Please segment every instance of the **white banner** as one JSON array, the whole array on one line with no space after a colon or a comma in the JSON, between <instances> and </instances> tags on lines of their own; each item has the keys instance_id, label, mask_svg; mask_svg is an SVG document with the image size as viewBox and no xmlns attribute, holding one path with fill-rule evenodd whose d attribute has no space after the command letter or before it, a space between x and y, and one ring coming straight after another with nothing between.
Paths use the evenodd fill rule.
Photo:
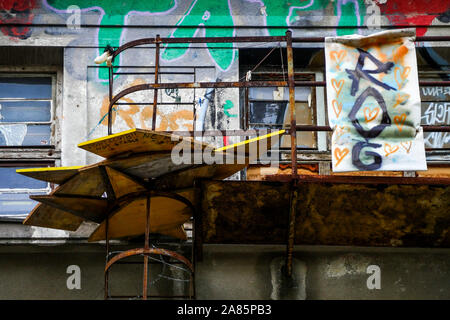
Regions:
<instances>
[{"instance_id":1,"label":"white banner","mask_svg":"<svg viewBox=\"0 0 450 320\"><path fill-rule=\"evenodd\" d=\"M415 32L410 30L395 30L382 32L369 36L356 35L326 38L325 45L328 119L333 130L332 141L332 163L334 172L384 170L393 171L427 170L422 128L420 127L421 109L415 48L414 44Z\"/></svg>"}]
</instances>

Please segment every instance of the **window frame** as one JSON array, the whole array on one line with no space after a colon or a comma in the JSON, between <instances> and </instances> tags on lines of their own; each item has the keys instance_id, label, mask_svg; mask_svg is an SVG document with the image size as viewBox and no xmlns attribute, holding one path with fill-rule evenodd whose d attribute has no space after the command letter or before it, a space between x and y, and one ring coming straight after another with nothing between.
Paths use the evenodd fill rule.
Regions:
<instances>
[{"instance_id":1,"label":"window frame","mask_svg":"<svg viewBox=\"0 0 450 320\"><path fill-rule=\"evenodd\" d=\"M16 124L37 125L49 125L50 129L50 139L49 144L50 146L54 144L52 140L53 139L52 130L52 120L54 119L55 97L56 74L47 74L35 73L37 74L25 73L22 74L18 73L10 73L0 72L0 79L8 77L9 78L51 78L51 98L49 99L10 98L0 98L0 104L3 102L19 102L24 101L43 102L50 101L50 117L48 121L26 121L6 122L3 124ZM32 147L37 145L22 145L22 147ZM20 147L18 146L10 146L13 147ZM0 122L1 125L4 122Z\"/></svg>"},{"instance_id":2,"label":"window frame","mask_svg":"<svg viewBox=\"0 0 450 320\"><path fill-rule=\"evenodd\" d=\"M0 167L30 167L47 166L52 167L61 165L61 130L62 106L62 78L63 72L61 67L53 66L32 67L10 66L0 66L0 77L51 77L52 92L52 96L50 104L50 122L19 122L29 124L50 124L50 144L31 146L26 145L18 146L0 146ZM2 189L0 193L20 193L31 194L43 191L45 189L22 189L13 188L9 189ZM0 221L21 223L24 220L22 215L15 218L11 215L0 215ZM49 192L55 187L51 182L45 190ZM12 101L17 99L0 99ZM20 98L16 101L23 101Z\"/></svg>"}]
</instances>

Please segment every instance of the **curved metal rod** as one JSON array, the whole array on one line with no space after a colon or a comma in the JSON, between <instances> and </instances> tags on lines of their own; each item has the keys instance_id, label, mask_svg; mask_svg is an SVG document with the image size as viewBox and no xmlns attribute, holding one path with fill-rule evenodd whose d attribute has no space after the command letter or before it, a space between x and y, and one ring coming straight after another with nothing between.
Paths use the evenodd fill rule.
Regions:
<instances>
[{"instance_id":1,"label":"curved metal rod","mask_svg":"<svg viewBox=\"0 0 450 320\"><path fill-rule=\"evenodd\" d=\"M194 271L193 267L190 261L182 255L170 250L163 249L159 248L138 248L136 249L131 249L120 253L115 256L107 262L104 272L107 272L111 266L115 263L120 260L131 256L145 254L143 255L157 254L167 256L177 260L181 262L188 267L191 273L195 272Z\"/></svg>"},{"instance_id":2,"label":"curved metal rod","mask_svg":"<svg viewBox=\"0 0 450 320\"><path fill-rule=\"evenodd\" d=\"M152 44L156 42L156 38L141 38L143 39L139 39L131 41L125 44L124 44L114 51L112 55L113 59L112 57L113 61L115 57L123 51L127 50L127 49L141 45L150 44Z\"/></svg>"},{"instance_id":3,"label":"curved metal rod","mask_svg":"<svg viewBox=\"0 0 450 320\"><path fill-rule=\"evenodd\" d=\"M288 87L288 81L250 81L248 82L199 82L177 83L151 83L136 85L125 89L121 91L111 99L108 108L108 115L111 114L112 108L120 99L129 94L139 91L158 89L184 89L207 88L233 88L256 87ZM326 81L303 81L301 82L295 82L295 86L309 87L326 86ZM436 85L445 86L450 85L450 81L419 81L419 86L438 86Z\"/></svg>"},{"instance_id":4,"label":"curved metal rod","mask_svg":"<svg viewBox=\"0 0 450 320\"><path fill-rule=\"evenodd\" d=\"M192 213L194 213L195 209L194 205L186 198L174 192L162 191L157 191L151 190L153 191L145 191L129 193L115 200L117 205L118 204L120 208L125 206L129 204L129 203L138 199L145 198L148 196L153 197L164 197L173 199L181 202L186 205L191 209Z\"/></svg>"},{"instance_id":5,"label":"curved metal rod","mask_svg":"<svg viewBox=\"0 0 450 320\"><path fill-rule=\"evenodd\" d=\"M136 46L155 43L203 43L214 43L255 42L283 42L287 41L287 36L264 36L262 37L226 37L182 38L144 38L131 41L121 46L112 53L112 59L125 50ZM112 118L111 114L113 105L121 98L133 92L154 89L181 88L204 88L217 87L217 83L192 83L164 84L160 85L156 84L144 84L131 87L124 90L112 98L112 93L110 92L110 102L108 108L108 135L112 134ZM287 87L287 82L283 81L276 85L274 80L271 85L255 85L254 81L252 85L248 82L236 84L229 83L229 87L245 87L256 86ZM297 42L324 42L324 37L299 37L293 38ZM435 37L417 37L415 41L437 41L442 40L440 35ZM309 83L305 82L301 86L309 86ZM258 81L262 83L269 83L266 81ZM110 76L110 89L111 91L111 78ZM156 113L153 116L155 122ZM228 87L223 84L222 82L223 87ZM299 86L299 83L294 84Z\"/></svg>"},{"instance_id":6,"label":"curved metal rod","mask_svg":"<svg viewBox=\"0 0 450 320\"><path fill-rule=\"evenodd\" d=\"M151 83L143 84L132 86L121 91L110 100L108 108L108 115L110 115L113 107L120 99L129 94L139 91L158 89L184 89L207 88L230 88L253 87L287 87L287 81L252 81L250 82L199 82L177 83L158 83L160 84ZM309 86L313 82L309 83L304 82L303 86ZM110 121L109 124L112 125Z\"/></svg>"},{"instance_id":7,"label":"curved metal rod","mask_svg":"<svg viewBox=\"0 0 450 320\"><path fill-rule=\"evenodd\" d=\"M146 198L147 196L154 197L164 197L173 199L183 203L188 206L193 214L195 213L195 208L193 204L186 198L178 194L173 192L161 191L143 191L137 192L129 193L119 198L115 199L114 204L112 207L113 210L111 212L107 217L110 218L118 212L124 207L134 201L138 199Z\"/></svg>"},{"instance_id":8,"label":"curved metal rod","mask_svg":"<svg viewBox=\"0 0 450 320\"><path fill-rule=\"evenodd\" d=\"M185 38L161 38L159 43L184 43L188 44L197 43L225 43L248 42L286 42L286 36L242 36L240 37L207 37ZM148 44L153 44L157 41L156 38L143 38L141 39L133 40L119 47L112 53L113 59L119 54L125 50L138 46ZM292 37L293 42L322 43L325 41L325 37ZM416 37L415 42L444 41L448 41L448 36L423 36L421 37Z\"/></svg>"},{"instance_id":9,"label":"curved metal rod","mask_svg":"<svg viewBox=\"0 0 450 320\"><path fill-rule=\"evenodd\" d=\"M116 49L112 55L113 59L119 54L125 50L134 47L147 44L154 44L155 42L171 44L169 43L184 43L188 44L199 43L225 43L248 42L281 42L286 40L286 36L265 36L249 37L243 36L241 37L201 37L189 38L185 37L179 38L160 38L160 42L155 38L146 38L134 40L127 43L123 45ZM319 42L314 40L316 39L311 38L303 38L306 40L313 40L308 42ZM302 38L295 38L298 39L304 39Z\"/></svg>"}]
</instances>

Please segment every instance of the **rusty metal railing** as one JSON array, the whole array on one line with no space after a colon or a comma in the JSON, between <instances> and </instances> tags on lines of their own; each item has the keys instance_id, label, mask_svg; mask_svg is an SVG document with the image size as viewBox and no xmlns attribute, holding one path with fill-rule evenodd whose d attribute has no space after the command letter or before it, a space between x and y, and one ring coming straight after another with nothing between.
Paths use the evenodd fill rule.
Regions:
<instances>
[{"instance_id":1,"label":"rusty metal railing","mask_svg":"<svg viewBox=\"0 0 450 320\"><path fill-rule=\"evenodd\" d=\"M132 86L121 91L113 96L113 65L110 66L108 120L108 135L112 135L112 109L114 105L119 104L119 100L129 94L145 90L154 90L152 130L156 129L157 99L157 90L162 89L219 88L240 88L263 87L289 87L289 113L291 117L290 125L285 134L291 136L291 158L292 178L296 179L298 173L296 155L297 150L296 131L331 131L330 126L306 125L297 125L295 115L295 87L326 87L326 81L295 81L294 76L292 43L323 43L326 37L292 37L291 31L287 31L285 36L259 36L237 37L209 37L187 38L162 38L158 35L153 38L147 38L131 41L117 48L112 54L112 62L115 57L128 49L150 44L155 46L155 64L154 71L155 79L154 83L149 83ZM162 44L223 43L271 43L285 43L287 52L288 72L288 81L264 81L198 82L158 83L159 63L159 49ZM218 130L207 130L200 132L193 130L191 131L164 131L184 136L192 136L199 134L206 136L217 136ZM450 41L450 36L424 36L416 38L415 42ZM450 126L438 126L428 125L423 127L424 132L450 132ZM419 86L450 86L450 81L419 81ZM226 131L228 136L246 136L246 132L239 130Z\"/></svg>"},{"instance_id":2,"label":"rusty metal railing","mask_svg":"<svg viewBox=\"0 0 450 320\"><path fill-rule=\"evenodd\" d=\"M293 43L324 43L325 37L292 37L291 31L287 31L285 36L213 37L183 38L162 38L158 35L154 38L140 39L126 43L115 50L112 54L112 61L117 56L128 49L146 45L154 45L155 55L155 65L154 69L155 79L154 83L148 83L132 86L113 95L113 64L109 68L109 95L108 118L108 134L112 135L112 110L114 106L119 104L120 99L132 93L145 90L154 90L152 130L156 129L157 97L157 90L164 89L230 88L275 87L289 87L289 103L290 125L285 134L290 136L291 165L292 171L291 175L284 175L282 179L274 176L272 180L284 181L292 184L286 252L285 272L289 277L292 273L292 255L294 243L295 227L295 205L297 198L295 185L299 180L312 181L327 180L324 182L333 182L342 183L351 181L355 183L411 183L412 179L419 183L440 183L449 184L448 180L420 178L397 178L388 177L387 179L378 177L342 177L336 176L325 179L314 177L299 176L297 168L297 131L333 131L329 126L321 125L296 125L295 96L295 87L326 87L326 81L295 81L294 74L294 66ZM287 51L288 81L237 81L225 82L221 81L213 82L186 82L158 83L158 74L161 67L159 63L159 54L160 46L164 44L221 43L284 43ZM192 130L190 131L163 131L183 136L215 136L222 135L226 132L222 130L206 130L200 131ZM450 41L450 36L425 36L416 38L415 42ZM436 126L428 125L423 127L423 132L450 132L450 126L442 125ZM419 86L450 86L450 81L419 81ZM225 135L232 136L247 136L249 132L242 130L227 130Z\"/></svg>"}]
</instances>

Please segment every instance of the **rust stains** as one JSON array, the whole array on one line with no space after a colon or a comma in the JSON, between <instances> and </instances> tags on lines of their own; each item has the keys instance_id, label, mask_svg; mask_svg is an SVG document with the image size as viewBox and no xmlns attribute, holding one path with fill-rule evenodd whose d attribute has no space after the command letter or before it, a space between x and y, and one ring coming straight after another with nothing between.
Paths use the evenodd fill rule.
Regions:
<instances>
[{"instance_id":1,"label":"rust stains","mask_svg":"<svg viewBox=\"0 0 450 320\"><path fill-rule=\"evenodd\" d=\"M298 184L298 199L296 213L295 244L322 245L393 246L446 247L450 247L450 186L446 185L365 184L329 183L310 182ZM286 244L289 207L289 184L280 182L242 181L204 181L205 192L202 200L203 218L203 243L281 244Z\"/></svg>"}]
</instances>

